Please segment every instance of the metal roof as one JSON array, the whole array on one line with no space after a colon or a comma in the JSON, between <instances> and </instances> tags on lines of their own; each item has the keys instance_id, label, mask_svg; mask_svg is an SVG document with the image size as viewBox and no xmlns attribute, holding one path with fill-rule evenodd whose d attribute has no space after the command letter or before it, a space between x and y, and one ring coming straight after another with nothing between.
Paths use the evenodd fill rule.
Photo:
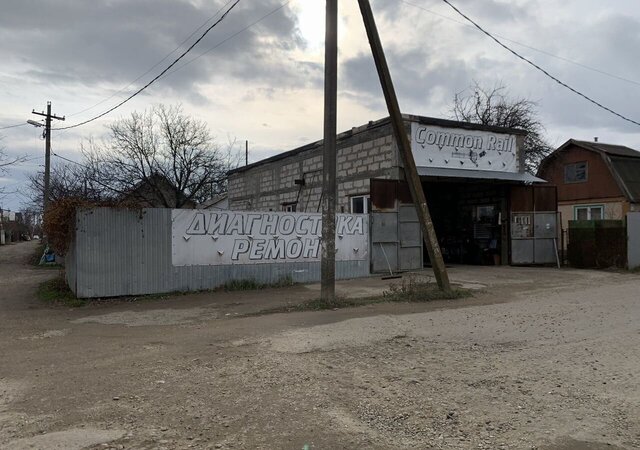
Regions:
<instances>
[{"instance_id":1,"label":"metal roof","mask_svg":"<svg viewBox=\"0 0 640 450\"><path fill-rule=\"evenodd\" d=\"M441 168L427 167L417 167L419 176L429 177L450 178L462 178L482 180L511 181L521 183L546 183L546 181L527 173L520 173L491 171Z\"/></svg>"},{"instance_id":2,"label":"metal roof","mask_svg":"<svg viewBox=\"0 0 640 450\"><path fill-rule=\"evenodd\" d=\"M629 201L633 203L640 203L640 157L636 158L613 156L609 156L610 166L617 181Z\"/></svg>"},{"instance_id":3,"label":"metal roof","mask_svg":"<svg viewBox=\"0 0 640 450\"><path fill-rule=\"evenodd\" d=\"M449 120L408 114L403 114L402 116L405 123L417 122L421 124L438 126L448 128L453 128L484 131L507 134L526 135L526 131L518 129ZM306 151L310 151L319 148L323 145L323 140L319 140L291 150L286 151L248 165L229 170L228 175L243 172L256 167L297 155ZM365 132L381 127L390 126L390 117L385 117L351 129L337 135L337 141L338 149L348 139Z\"/></svg>"},{"instance_id":4,"label":"metal roof","mask_svg":"<svg viewBox=\"0 0 640 450\"><path fill-rule=\"evenodd\" d=\"M600 154L622 192L631 203L640 203L640 152L629 147L595 142L570 139L543 160L537 173L541 173L544 167L548 164L561 152L573 145Z\"/></svg>"},{"instance_id":5,"label":"metal roof","mask_svg":"<svg viewBox=\"0 0 640 450\"><path fill-rule=\"evenodd\" d=\"M640 151L638 151L628 147L619 145L607 144L596 142L575 140L571 139L561 147L561 148L570 143L580 146L584 148L595 150L599 152L602 152L608 155L617 156L622 156L635 157L640 158Z\"/></svg>"}]
</instances>

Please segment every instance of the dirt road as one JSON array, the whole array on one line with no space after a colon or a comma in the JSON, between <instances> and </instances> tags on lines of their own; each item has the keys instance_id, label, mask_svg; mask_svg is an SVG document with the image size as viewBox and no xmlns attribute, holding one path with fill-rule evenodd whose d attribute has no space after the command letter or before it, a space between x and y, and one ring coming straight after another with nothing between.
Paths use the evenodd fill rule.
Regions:
<instances>
[{"instance_id":1,"label":"dirt road","mask_svg":"<svg viewBox=\"0 0 640 450\"><path fill-rule=\"evenodd\" d=\"M129 303L103 303L75 309L42 306L34 297L37 284L55 273L26 266L26 259L34 243L0 247L0 448L83 449L126 448L147 449L166 448L303 449L379 448L384 449L640 449L640 276L617 273L529 268L453 268L452 279L487 288L470 300L404 305L377 305L348 310L239 317L244 313L275 304L316 295L315 286L269 291L180 296ZM381 281L373 279L342 283L342 291L368 293L385 287Z\"/></svg>"}]
</instances>

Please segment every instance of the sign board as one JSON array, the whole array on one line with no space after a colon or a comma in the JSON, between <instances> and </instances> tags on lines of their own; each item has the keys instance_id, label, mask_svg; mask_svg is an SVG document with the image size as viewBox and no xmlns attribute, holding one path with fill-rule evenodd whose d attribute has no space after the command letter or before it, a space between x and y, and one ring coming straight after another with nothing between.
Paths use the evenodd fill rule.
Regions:
<instances>
[{"instance_id":1,"label":"sign board","mask_svg":"<svg viewBox=\"0 0 640 450\"><path fill-rule=\"evenodd\" d=\"M177 210L172 210L172 264L176 266L253 264L320 261L321 253L320 239L321 233L321 214L313 213L209 211L197 210ZM336 214L336 261L353 261L368 260L369 230L368 215L358 214Z\"/></svg>"},{"instance_id":2,"label":"sign board","mask_svg":"<svg viewBox=\"0 0 640 450\"><path fill-rule=\"evenodd\" d=\"M411 139L412 151L417 166L469 170L480 170L506 172L518 172L518 156L516 135L455 128L448 128L411 122Z\"/></svg>"},{"instance_id":3,"label":"sign board","mask_svg":"<svg viewBox=\"0 0 640 450\"><path fill-rule=\"evenodd\" d=\"M511 234L512 239L529 239L534 237L534 232L533 213L512 213Z\"/></svg>"}]
</instances>

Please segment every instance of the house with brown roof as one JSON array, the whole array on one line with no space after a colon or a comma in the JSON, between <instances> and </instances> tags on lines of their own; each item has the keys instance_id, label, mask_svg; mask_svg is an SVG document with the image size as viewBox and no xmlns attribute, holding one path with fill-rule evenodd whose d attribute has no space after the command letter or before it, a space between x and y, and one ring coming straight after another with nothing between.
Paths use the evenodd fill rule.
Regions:
<instances>
[{"instance_id":1,"label":"house with brown roof","mask_svg":"<svg viewBox=\"0 0 640 450\"><path fill-rule=\"evenodd\" d=\"M623 220L629 211L640 211L640 151L624 146L570 139L543 160L538 171L538 176L557 187L558 211L562 214L563 228L568 228L568 220Z\"/></svg>"}]
</instances>

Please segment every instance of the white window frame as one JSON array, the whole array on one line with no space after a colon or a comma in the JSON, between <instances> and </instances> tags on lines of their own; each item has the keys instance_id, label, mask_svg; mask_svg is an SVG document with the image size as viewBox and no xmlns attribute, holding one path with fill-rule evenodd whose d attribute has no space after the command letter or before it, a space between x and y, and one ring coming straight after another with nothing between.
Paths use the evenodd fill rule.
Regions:
<instances>
[{"instance_id":1,"label":"white window frame","mask_svg":"<svg viewBox=\"0 0 640 450\"><path fill-rule=\"evenodd\" d=\"M604 220L605 208L603 204L595 204L591 205L574 205L573 209L574 211L574 220L578 220L578 209L587 209L587 220L596 220L591 218L591 210L597 208L601 210L600 220Z\"/></svg>"},{"instance_id":2,"label":"white window frame","mask_svg":"<svg viewBox=\"0 0 640 450\"><path fill-rule=\"evenodd\" d=\"M297 212L297 203L293 203L291 204L283 205L283 211L286 212Z\"/></svg>"},{"instance_id":3,"label":"white window frame","mask_svg":"<svg viewBox=\"0 0 640 450\"><path fill-rule=\"evenodd\" d=\"M370 195L368 194L364 194L360 195L355 195L350 197L349 200L350 213L355 214L354 211L354 199L363 199L363 214L367 214L370 212L369 207L370 199Z\"/></svg>"}]
</instances>

